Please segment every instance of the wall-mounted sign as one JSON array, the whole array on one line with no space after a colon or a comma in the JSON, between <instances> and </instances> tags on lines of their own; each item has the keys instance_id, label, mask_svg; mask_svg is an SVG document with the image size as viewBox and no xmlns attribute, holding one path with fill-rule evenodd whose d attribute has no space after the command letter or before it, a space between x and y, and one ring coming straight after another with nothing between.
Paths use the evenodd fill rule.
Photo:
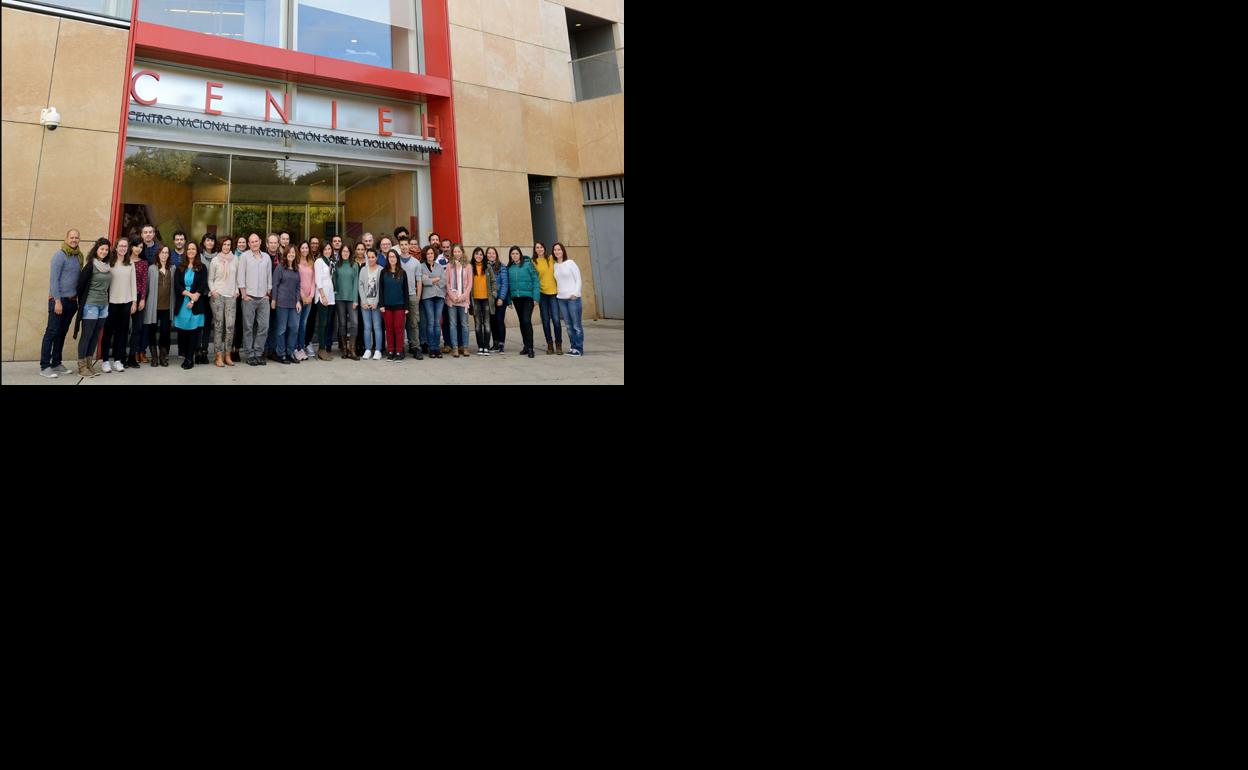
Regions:
<instances>
[{"instance_id":1,"label":"wall-mounted sign","mask_svg":"<svg viewBox=\"0 0 1248 770\"><path fill-rule=\"evenodd\" d=\"M430 120L420 103L365 98L286 83L247 79L183 69L159 63L137 62L130 81L131 108L127 116L132 125L175 129L186 138L188 130L192 141L201 141L211 133L226 142L246 138L247 146L257 146L257 140L278 140L282 146L307 150L316 145L322 149L390 151L407 154L441 153L438 119Z\"/></svg>"}]
</instances>

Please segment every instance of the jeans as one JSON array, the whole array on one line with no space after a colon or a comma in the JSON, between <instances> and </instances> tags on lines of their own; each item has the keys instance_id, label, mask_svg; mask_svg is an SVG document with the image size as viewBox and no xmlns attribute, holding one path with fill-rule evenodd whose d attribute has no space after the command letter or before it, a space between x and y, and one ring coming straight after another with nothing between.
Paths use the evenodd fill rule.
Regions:
<instances>
[{"instance_id":1,"label":"jeans","mask_svg":"<svg viewBox=\"0 0 1248 770\"><path fill-rule=\"evenodd\" d=\"M83 321L81 334L78 344L78 359L85 359L93 357L100 334L105 326L106 320L102 318L91 318Z\"/></svg>"},{"instance_id":2,"label":"jeans","mask_svg":"<svg viewBox=\"0 0 1248 770\"><path fill-rule=\"evenodd\" d=\"M109 316L107 320L104 334L101 360L124 360L127 354L126 350L128 326L130 319L130 303L109 303Z\"/></svg>"},{"instance_id":3,"label":"jeans","mask_svg":"<svg viewBox=\"0 0 1248 770\"><path fill-rule=\"evenodd\" d=\"M362 309L364 332L364 350L379 350L384 346L383 329L380 309Z\"/></svg>"},{"instance_id":4,"label":"jeans","mask_svg":"<svg viewBox=\"0 0 1248 770\"><path fill-rule=\"evenodd\" d=\"M444 305L444 298L435 297L421 300L421 313L422 319L425 323L425 334L424 338L430 352L440 351L441 343L440 335L441 333L440 322Z\"/></svg>"},{"instance_id":5,"label":"jeans","mask_svg":"<svg viewBox=\"0 0 1248 770\"><path fill-rule=\"evenodd\" d=\"M264 341L269 330L269 321L270 301L262 296L257 298L252 298L243 302L244 315L243 324L245 328L244 347L244 358L257 358L262 356L264 351L262 347Z\"/></svg>"},{"instance_id":6,"label":"jeans","mask_svg":"<svg viewBox=\"0 0 1248 770\"><path fill-rule=\"evenodd\" d=\"M533 349L533 338L532 315L534 304L533 299L526 297L518 297L513 299L513 304L516 310L520 325L524 350L529 351Z\"/></svg>"},{"instance_id":7,"label":"jeans","mask_svg":"<svg viewBox=\"0 0 1248 770\"><path fill-rule=\"evenodd\" d=\"M553 323L554 329L554 342L562 344L562 335L559 320L559 315L557 295L540 294L540 317L545 340L549 346L552 340L550 325Z\"/></svg>"},{"instance_id":8,"label":"jeans","mask_svg":"<svg viewBox=\"0 0 1248 770\"><path fill-rule=\"evenodd\" d=\"M448 306L450 340L449 344L452 348L457 347L468 347L468 316L466 307Z\"/></svg>"},{"instance_id":9,"label":"jeans","mask_svg":"<svg viewBox=\"0 0 1248 770\"><path fill-rule=\"evenodd\" d=\"M408 306L408 311L406 321L406 333L407 347L410 348L418 347L423 342L424 338L423 330L420 324L420 300L409 297Z\"/></svg>"},{"instance_id":10,"label":"jeans","mask_svg":"<svg viewBox=\"0 0 1248 770\"><path fill-rule=\"evenodd\" d=\"M353 340L357 334L356 311L352 302L343 301L339 301L335 304L338 328L338 333L341 340Z\"/></svg>"},{"instance_id":11,"label":"jeans","mask_svg":"<svg viewBox=\"0 0 1248 770\"><path fill-rule=\"evenodd\" d=\"M312 304L304 304L297 318L297 331L295 348L301 349L307 347L307 321L312 309Z\"/></svg>"},{"instance_id":12,"label":"jeans","mask_svg":"<svg viewBox=\"0 0 1248 770\"><path fill-rule=\"evenodd\" d=\"M405 308L383 309L383 317L386 339L386 352L393 353L399 353L403 351L404 329L406 318Z\"/></svg>"},{"instance_id":13,"label":"jeans","mask_svg":"<svg viewBox=\"0 0 1248 770\"><path fill-rule=\"evenodd\" d=\"M300 312L292 308L277 307L276 315L275 351L279 357L293 354L297 347Z\"/></svg>"},{"instance_id":14,"label":"jeans","mask_svg":"<svg viewBox=\"0 0 1248 770\"><path fill-rule=\"evenodd\" d=\"M558 302L561 319L568 329L571 348L583 353L584 332L582 322L582 301L580 297L573 299L559 299Z\"/></svg>"},{"instance_id":15,"label":"jeans","mask_svg":"<svg viewBox=\"0 0 1248 770\"><path fill-rule=\"evenodd\" d=\"M219 296L210 300L214 322L212 333L212 342L215 353L228 353L230 348L226 347L233 341L236 322L234 298Z\"/></svg>"},{"instance_id":16,"label":"jeans","mask_svg":"<svg viewBox=\"0 0 1248 770\"><path fill-rule=\"evenodd\" d=\"M146 325L143 323L144 311L136 309L136 313L130 318L130 332L129 336L130 356L132 357L137 353L144 352L145 348L144 342L145 338Z\"/></svg>"},{"instance_id":17,"label":"jeans","mask_svg":"<svg viewBox=\"0 0 1248 770\"><path fill-rule=\"evenodd\" d=\"M490 328L492 317L490 300L488 298L482 300L472 299L475 323L477 348L490 348Z\"/></svg>"},{"instance_id":18,"label":"jeans","mask_svg":"<svg viewBox=\"0 0 1248 770\"><path fill-rule=\"evenodd\" d=\"M48 321L41 347L40 362L40 369L52 368L61 365L64 343L66 336L73 324L73 320L78 307L78 302L76 296L71 298L62 298L62 312L59 316L55 312L55 299L48 300Z\"/></svg>"},{"instance_id":19,"label":"jeans","mask_svg":"<svg viewBox=\"0 0 1248 770\"><path fill-rule=\"evenodd\" d=\"M496 343L501 346L505 343L506 334L505 319L507 304L505 303L501 306L495 306L492 310L491 325L494 338Z\"/></svg>"}]
</instances>

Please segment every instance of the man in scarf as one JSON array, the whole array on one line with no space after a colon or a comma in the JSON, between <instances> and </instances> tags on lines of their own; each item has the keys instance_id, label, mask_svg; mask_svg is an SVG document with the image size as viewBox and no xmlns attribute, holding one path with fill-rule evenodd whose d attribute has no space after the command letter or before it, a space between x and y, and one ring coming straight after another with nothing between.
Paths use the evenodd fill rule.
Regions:
<instances>
[{"instance_id":1,"label":"man in scarf","mask_svg":"<svg viewBox=\"0 0 1248 770\"><path fill-rule=\"evenodd\" d=\"M40 375L50 379L55 378L60 374L69 374L69 370L62 365L62 353L66 336L78 309L77 296L78 277L85 260L79 248L80 234L77 229L70 229L61 248L57 250L51 258L50 273L50 288L48 298L48 321L41 347L40 362Z\"/></svg>"}]
</instances>

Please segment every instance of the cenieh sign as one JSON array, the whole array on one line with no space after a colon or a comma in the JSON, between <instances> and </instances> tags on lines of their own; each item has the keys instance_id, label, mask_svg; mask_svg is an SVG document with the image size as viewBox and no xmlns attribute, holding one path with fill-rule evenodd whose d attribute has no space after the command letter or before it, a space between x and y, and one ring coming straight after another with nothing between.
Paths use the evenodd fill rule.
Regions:
<instances>
[{"instance_id":1,"label":"cenieh sign","mask_svg":"<svg viewBox=\"0 0 1248 770\"><path fill-rule=\"evenodd\" d=\"M126 116L131 124L160 126L210 132L228 142L227 135L267 138L337 147L395 151L401 153L441 153L436 117L431 122L419 103L394 102L388 104L351 95L301 88L296 95L286 90L297 86L233 78L216 74L206 78L199 72L163 66L159 71L144 69L134 72L130 82L130 97L134 104Z\"/></svg>"}]
</instances>

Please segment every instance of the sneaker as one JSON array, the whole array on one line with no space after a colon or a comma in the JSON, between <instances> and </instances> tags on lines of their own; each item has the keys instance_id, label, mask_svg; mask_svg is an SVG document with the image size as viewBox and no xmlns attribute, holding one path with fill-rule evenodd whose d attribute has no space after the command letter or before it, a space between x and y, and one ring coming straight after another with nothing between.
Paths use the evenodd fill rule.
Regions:
<instances>
[{"instance_id":1,"label":"sneaker","mask_svg":"<svg viewBox=\"0 0 1248 770\"><path fill-rule=\"evenodd\" d=\"M102 364L102 371L105 373L110 373L112 370L109 360L104 360Z\"/></svg>"},{"instance_id":2,"label":"sneaker","mask_svg":"<svg viewBox=\"0 0 1248 770\"><path fill-rule=\"evenodd\" d=\"M288 356L290 363L295 364L299 364L303 360L295 355L290 355Z\"/></svg>"},{"instance_id":3,"label":"sneaker","mask_svg":"<svg viewBox=\"0 0 1248 770\"><path fill-rule=\"evenodd\" d=\"M372 353L374 360L382 360L382 355L380 350L374 350Z\"/></svg>"},{"instance_id":4,"label":"sneaker","mask_svg":"<svg viewBox=\"0 0 1248 770\"><path fill-rule=\"evenodd\" d=\"M500 355L504 353L504 346L503 344L499 344L495 352Z\"/></svg>"},{"instance_id":5,"label":"sneaker","mask_svg":"<svg viewBox=\"0 0 1248 770\"><path fill-rule=\"evenodd\" d=\"M388 355L387 353L387 360L392 362L397 360L396 356L397 355L393 353L389 353Z\"/></svg>"},{"instance_id":6,"label":"sneaker","mask_svg":"<svg viewBox=\"0 0 1248 770\"><path fill-rule=\"evenodd\" d=\"M580 357L583 355L582 352L576 349L572 349L569 353L570 356L576 357Z\"/></svg>"},{"instance_id":7,"label":"sneaker","mask_svg":"<svg viewBox=\"0 0 1248 770\"><path fill-rule=\"evenodd\" d=\"M245 363L249 366L256 366L257 364L255 357L248 357Z\"/></svg>"},{"instance_id":8,"label":"sneaker","mask_svg":"<svg viewBox=\"0 0 1248 770\"><path fill-rule=\"evenodd\" d=\"M267 360L262 357L258 357L255 359L258 366L267 366Z\"/></svg>"},{"instance_id":9,"label":"sneaker","mask_svg":"<svg viewBox=\"0 0 1248 770\"><path fill-rule=\"evenodd\" d=\"M121 361L113 361L113 368L115 372L120 372L124 371L125 367Z\"/></svg>"},{"instance_id":10,"label":"sneaker","mask_svg":"<svg viewBox=\"0 0 1248 770\"><path fill-rule=\"evenodd\" d=\"M482 348L479 354L479 355L488 357L490 355L490 351L487 349Z\"/></svg>"},{"instance_id":11,"label":"sneaker","mask_svg":"<svg viewBox=\"0 0 1248 770\"><path fill-rule=\"evenodd\" d=\"M52 379L58 378L58 374L50 367L41 369L40 376L47 378Z\"/></svg>"},{"instance_id":12,"label":"sneaker","mask_svg":"<svg viewBox=\"0 0 1248 770\"><path fill-rule=\"evenodd\" d=\"M58 374L69 374L70 372L63 364L59 364L51 369Z\"/></svg>"}]
</instances>

